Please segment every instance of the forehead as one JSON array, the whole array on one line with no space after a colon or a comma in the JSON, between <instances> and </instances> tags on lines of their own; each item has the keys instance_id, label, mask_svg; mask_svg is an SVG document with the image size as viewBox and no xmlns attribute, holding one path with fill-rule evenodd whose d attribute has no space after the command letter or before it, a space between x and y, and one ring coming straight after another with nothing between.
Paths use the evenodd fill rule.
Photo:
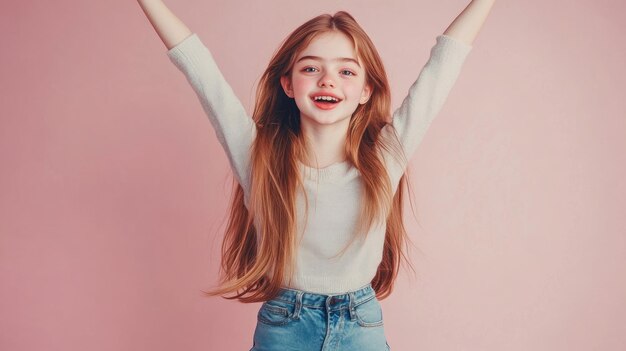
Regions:
<instances>
[{"instance_id":1,"label":"forehead","mask_svg":"<svg viewBox=\"0 0 626 351\"><path fill-rule=\"evenodd\" d=\"M352 41L347 35L341 32L334 31L332 32L324 33L319 35L312 40L307 47L298 54L296 61L305 56L316 56L326 60L330 61L336 58L351 58L358 60Z\"/></svg>"}]
</instances>

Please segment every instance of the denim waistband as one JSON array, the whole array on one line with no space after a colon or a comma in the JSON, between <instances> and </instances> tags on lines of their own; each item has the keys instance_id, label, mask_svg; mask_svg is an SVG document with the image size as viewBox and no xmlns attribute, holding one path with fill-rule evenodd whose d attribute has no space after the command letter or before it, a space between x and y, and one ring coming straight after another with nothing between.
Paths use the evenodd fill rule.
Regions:
<instances>
[{"instance_id":1,"label":"denim waistband","mask_svg":"<svg viewBox=\"0 0 626 351\"><path fill-rule=\"evenodd\" d=\"M273 299L296 305L301 305L305 307L326 309L333 310L337 310L343 308L348 308L351 310L356 306L367 301L375 297L375 291L369 282L368 284L356 290L340 294L320 294L286 287L282 287L277 296Z\"/></svg>"}]
</instances>

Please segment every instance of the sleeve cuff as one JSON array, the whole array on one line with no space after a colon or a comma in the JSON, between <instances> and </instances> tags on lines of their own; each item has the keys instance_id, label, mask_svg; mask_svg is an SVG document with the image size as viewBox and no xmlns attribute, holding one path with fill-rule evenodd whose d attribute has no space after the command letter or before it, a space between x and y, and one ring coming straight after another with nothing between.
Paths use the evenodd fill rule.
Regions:
<instances>
[{"instance_id":1,"label":"sleeve cuff","mask_svg":"<svg viewBox=\"0 0 626 351\"><path fill-rule=\"evenodd\" d=\"M436 42L437 42L433 49L436 53L443 57L456 59L464 61L467 56L473 49L473 45L468 44L448 35L442 34L436 37Z\"/></svg>"},{"instance_id":2,"label":"sleeve cuff","mask_svg":"<svg viewBox=\"0 0 626 351\"><path fill-rule=\"evenodd\" d=\"M203 46L202 42L196 33L192 33L182 41L167 51L167 55L171 57L180 55L180 53L195 49Z\"/></svg>"}]
</instances>

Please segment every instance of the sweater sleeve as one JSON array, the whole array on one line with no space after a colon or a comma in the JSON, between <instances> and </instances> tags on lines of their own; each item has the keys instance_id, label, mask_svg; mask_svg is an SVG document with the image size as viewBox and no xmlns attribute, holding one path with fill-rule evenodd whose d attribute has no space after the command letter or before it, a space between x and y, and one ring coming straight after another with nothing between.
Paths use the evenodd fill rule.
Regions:
<instances>
[{"instance_id":1,"label":"sweater sleeve","mask_svg":"<svg viewBox=\"0 0 626 351\"><path fill-rule=\"evenodd\" d=\"M249 186L249 174L250 148L256 135L256 127L254 121L247 114L241 103L221 73L209 50L195 33L193 33L178 44L167 51L168 57L185 76L199 99L203 108L213 127L219 141L226 153L237 180L242 186L247 198Z\"/></svg>"},{"instance_id":2,"label":"sweater sleeve","mask_svg":"<svg viewBox=\"0 0 626 351\"><path fill-rule=\"evenodd\" d=\"M446 35L441 34L436 39L436 43L431 49L429 59L422 69L417 79L410 88L400 107L393 112L391 124L395 129L406 158L404 162L408 162L420 143L432 121L441 109L449 93L456 81L466 57L473 47ZM402 174L407 164L402 164Z\"/></svg>"}]
</instances>

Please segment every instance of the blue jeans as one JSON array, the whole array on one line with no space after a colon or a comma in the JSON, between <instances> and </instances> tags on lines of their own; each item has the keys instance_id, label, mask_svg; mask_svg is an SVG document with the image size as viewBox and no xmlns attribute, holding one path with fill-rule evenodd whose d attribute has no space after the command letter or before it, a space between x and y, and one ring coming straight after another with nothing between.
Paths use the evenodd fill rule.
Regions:
<instances>
[{"instance_id":1,"label":"blue jeans","mask_svg":"<svg viewBox=\"0 0 626 351\"><path fill-rule=\"evenodd\" d=\"M364 351L386 351L390 349L384 334L382 308L370 283L357 290L335 295L319 294L283 287L277 297L263 303L257 314L257 323L254 334L252 351L349 351L353 350Z\"/></svg>"}]
</instances>

